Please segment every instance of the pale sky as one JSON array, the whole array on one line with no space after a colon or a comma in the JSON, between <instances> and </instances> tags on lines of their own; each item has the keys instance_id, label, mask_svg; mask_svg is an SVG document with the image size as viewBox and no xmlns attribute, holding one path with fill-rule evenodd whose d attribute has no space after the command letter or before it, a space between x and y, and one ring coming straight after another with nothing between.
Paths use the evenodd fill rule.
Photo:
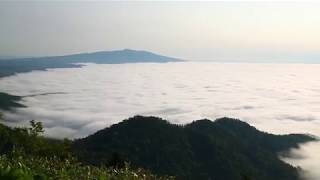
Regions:
<instances>
[{"instance_id":1,"label":"pale sky","mask_svg":"<svg viewBox=\"0 0 320 180\"><path fill-rule=\"evenodd\" d=\"M191 60L240 61L254 61L258 62L271 61L307 61L320 62L320 3L311 2L198 2L76 2L35 2L0 2L0 55L29 56L59 55L95 51L122 49L126 48L151 51L165 55Z\"/></svg>"}]
</instances>

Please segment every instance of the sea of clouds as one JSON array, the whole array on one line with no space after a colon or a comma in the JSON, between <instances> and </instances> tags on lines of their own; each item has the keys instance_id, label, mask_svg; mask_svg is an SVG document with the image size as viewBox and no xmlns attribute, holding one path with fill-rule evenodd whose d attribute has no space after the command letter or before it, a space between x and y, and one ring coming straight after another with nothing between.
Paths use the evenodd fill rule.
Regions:
<instances>
[{"instance_id":1,"label":"sea of clouds","mask_svg":"<svg viewBox=\"0 0 320 180\"><path fill-rule=\"evenodd\" d=\"M289 155L289 156L281 158L283 160L287 162L292 165L301 167L300 173L301 179L306 180L319 180L320 178L320 173L319 169L320 165L320 142L311 142L301 145L299 148L290 150Z\"/></svg>"},{"instance_id":2,"label":"sea of clouds","mask_svg":"<svg viewBox=\"0 0 320 180\"><path fill-rule=\"evenodd\" d=\"M46 71L34 71L4 78L0 80L0 90L15 95L26 96L22 102L28 107L17 109L13 112L6 112L5 116L8 124L17 125L25 125L28 121L33 119L43 122L47 135L60 138L66 137L73 138L83 137L96 131L135 115L150 115L163 117L171 122L183 124L202 118L214 119L225 116L238 118L247 122L261 130L277 134L296 133L308 133L320 136L320 78L319 73L320 65L294 64L242 64L220 63L202 63L187 62L183 63L168 63L160 64L154 63L120 64L104 65L88 64L82 68L50 69ZM316 143L291 152L305 160L285 160L298 165L310 167L316 160L319 162L320 157L312 158L304 154L313 153L320 150L320 146ZM307 173L308 178L317 176L317 174Z\"/></svg>"}]
</instances>

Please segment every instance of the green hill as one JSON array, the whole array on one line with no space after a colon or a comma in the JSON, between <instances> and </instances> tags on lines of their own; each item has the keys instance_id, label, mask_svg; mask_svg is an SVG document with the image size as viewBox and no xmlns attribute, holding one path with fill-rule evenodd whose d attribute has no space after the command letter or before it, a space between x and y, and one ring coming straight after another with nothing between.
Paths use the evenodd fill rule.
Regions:
<instances>
[{"instance_id":1,"label":"green hill","mask_svg":"<svg viewBox=\"0 0 320 180\"><path fill-rule=\"evenodd\" d=\"M151 174L150 172L140 168L133 169L127 164L123 164L123 167L109 166L93 166L81 164L74 155L70 148L71 142L70 140L58 140L46 138L42 135L43 131L41 122L31 121L30 127L18 128L10 128L0 123L0 179L7 180L139 180L143 179L147 180L166 179L173 179L173 177L161 177Z\"/></svg>"},{"instance_id":2,"label":"green hill","mask_svg":"<svg viewBox=\"0 0 320 180\"><path fill-rule=\"evenodd\" d=\"M67 139L63 140L50 139L43 136L43 128L40 122L30 121L30 127L13 128L0 124L0 179L11 179L15 180L22 179L38 180L55 179L77 179L81 180L92 179L102 180L109 179L137 180L144 179L204 179L227 180L298 180L298 169L278 159L278 153L285 151L301 143L316 140L310 136L297 134L285 135L275 135L262 132L242 121L228 118L223 118L212 121L206 119L195 121L186 125L175 125L156 117L135 116L97 132L85 138L72 141Z\"/></svg>"},{"instance_id":3,"label":"green hill","mask_svg":"<svg viewBox=\"0 0 320 180\"><path fill-rule=\"evenodd\" d=\"M75 140L72 146L80 160L87 163L95 165L108 164L115 153L124 160L130 162L133 167L140 167L151 170L154 173L160 175L170 175L175 176L179 179L205 179L228 180L241 180L245 179L260 180L294 180L298 179L298 169L278 159L278 153L289 149L296 146L300 143L315 140L307 135L291 134L293 135L275 135L262 132L258 130L246 123L235 119L225 118L219 119L215 121L205 120L199 120L183 126L171 124L164 120L154 117L135 116L124 121L118 124L113 125L85 138L81 139Z\"/></svg>"}]
</instances>

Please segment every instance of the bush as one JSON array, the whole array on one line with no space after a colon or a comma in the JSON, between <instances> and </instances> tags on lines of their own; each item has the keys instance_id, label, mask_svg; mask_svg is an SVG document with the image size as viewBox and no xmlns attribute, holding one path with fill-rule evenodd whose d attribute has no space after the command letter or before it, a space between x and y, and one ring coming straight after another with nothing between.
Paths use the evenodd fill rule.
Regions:
<instances>
[{"instance_id":1,"label":"bush","mask_svg":"<svg viewBox=\"0 0 320 180\"><path fill-rule=\"evenodd\" d=\"M122 166L111 167L84 165L77 160L73 155L71 149L71 141L67 139L63 140L56 140L46 138L42 135L44 131L41 122L30 121L30 128L10 128L0 123L0 179L11 180L76 180L112 180L116 179L125 180L139 180L143 179L147 180L160 179L174 179L171 177L158 177L143 169L130 169L129 164L123 162Z\"/></svg>"}]
</instances>

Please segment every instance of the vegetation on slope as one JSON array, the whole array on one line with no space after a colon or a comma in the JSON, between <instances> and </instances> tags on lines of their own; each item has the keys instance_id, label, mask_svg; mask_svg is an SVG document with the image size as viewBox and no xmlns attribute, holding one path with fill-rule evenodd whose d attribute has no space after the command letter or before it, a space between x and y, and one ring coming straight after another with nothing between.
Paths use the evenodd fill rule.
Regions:
<instances>
[{"instance_id":1,"label":"vegetation on slope","mask_svg":"<svg viewBox=\"0 0 320 180\"><path fill-rule=\"evenodd\" d=\"M80 179L170 179L174 177L178 179L206 179L229 180L265 180L269 179L278 180L298 180L298 169L278 159L278 153L296 146L300 143L315 140L307 135L273 135L259 131L246 123L235 119L223 118L215 121L205 120L199 120L183 126L171 124L164 120L154 117L135 116L89 136L75 141L50 139L43 136L43 128L40 122L31 121L29 128L11 128L0 124L0 179ZM142 169L150 170L150 172Z\"/></svg>"},{"instance_id":2,"label":"vegetation on slope","mask_svg":"<svg viewBox=\"0 0 320 180\"><path fill-rule=\"evenodd\" d=\"M49 179L68 180L87 180L91 179L104 180L111 179L136 180L147 179L173 179L170 177L160 177L153 175L149 172L139 168L134 170L130 169L128 164L124 164L121 168L117 166L120 161L109 162L109 166L98 166L84 165L81 163L74 157L70 147L71 141L67 140L60 141L46 138L41 135L43 132L42 124L40 122L30 121L30 128L11 128L4 125L0 124L0 179L13 180L45 180Z\"/></svg>"},{"instance_id":3,"label":"vegetation on slope","mask_svg":"<svg viewBox=\"0 0 320 180\"><path fill-rule=\"evenodd\" d=\"M9 94L0 92L0 109L5 110L11 110L13 108L21 107L25 107L25 106L17 102L21 100L21 97L20 96L16 96L10 95Z\"/></svg>"},{"instance_id":4,"label":"vegetation on slope","mask_svg":"<svg viewBox=\"0 0 320 180\"><path fill-rule=\"evenodd\" d=\"M296 146L300 143L310 141L315 139L305 135L274 135L261 132L248 124L235 119L225 118L219 119L213 122L209 120L201 120L182 126L171 124L164 120L154 117L150 117L136 116L98 132L83 139L76 140L73 144L73 149L83 162L96 165L107 163L112 158L112 154L116 153L126 161L130 162L135 167L140 167L148 169L159 175L165 174L175 176L179 179L207 179L230 180L256 179L263 180L294 180L298 179L298 172L296 168L278 159L278 153Z\"/></svg>"}]
</instances>

